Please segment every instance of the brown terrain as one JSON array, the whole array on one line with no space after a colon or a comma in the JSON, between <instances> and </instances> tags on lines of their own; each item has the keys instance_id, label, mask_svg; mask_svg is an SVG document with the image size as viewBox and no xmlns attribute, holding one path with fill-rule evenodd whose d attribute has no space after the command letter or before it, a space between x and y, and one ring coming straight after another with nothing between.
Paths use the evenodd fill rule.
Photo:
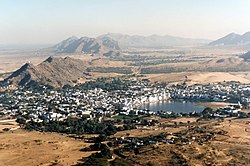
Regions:
<instances>
[{"instance_id":1,"label":"brown terrain","mask_svg":"<svg viewBox=\"0 0 250 166\"><path fill-rule=\"evenodd\" d=\"M202 126L206 126L207 131L217 132L215 139L206 143L201 144L194 142L190 145L184 145L178 144L172 145L170 144L158 143L155 145L147 146L141 149L139 154L135 155L132 151L123 154L129 156L128 159L132 161L137 165L152 165L156 166L175 165L187 165L194 166L201 165L199 166L208 165L225 165L223 166L232 165L250 165L250 123L249 119L241 120L243 119L231 119L231 121L227 120L220 122L216 120L205 122L203 122ZM186 130L185 127L178 127L177 129L169 128L165 128L165 131L171 132L175 132L179 130ZM187 119L180 119L176 121L185 123ZM138 132L146 134L143 136L148 136L149 132ZM194 124L191 119L189 124ZM132 135L135 136L136 132L132 132ZM157 135L158 131L156 130L154 134Z\"/></svg>"},{"instance_id":2,"label":"brown terrain","mask_svg":"<svg viewBox=\"0 0 250 166\"><path fill-rule=\"evenodd\" d=\"M242 83L250 83L250 76L249 72L181 72L180 73L176 73L156 74L146 74L147 78L155 82L158 81L158 82L177 83L182 83L186 82L188 85L199 84L204 84L220 82L229 81L238 81Z\"/></svg>"},{"instance_id":3,"label":"brown terrain","mask_svg":"<svg viewBox=\"0 0 250 166\"><path fill-rule=\"evenodd\" d=\"M91 155L92 152L82 152L79 150L90 145L82 141L76 140L60 134L52 133L30 132L20 129L18 130L5 132L0 134L0 165L4 166L11 165L19 166L30 165L30 166L35 165L40 165L47 166L55 164L60 165L71 165L76 164L78 160L84 157Z\"/></svg>"},{"instance_id":4,"label":"brown terrain","mask_svg":"<svg viewBox=\"0 0 250 166\"><path fill-rule=\"evenodd\" d=\"M190 145L174 144L169 144L159 143L141 148L139 154L135 155L133 151L129 151L124 153L127 157L126 160L132 161L136 165L186 165L225 165L250 165L250 119L226 119L223 121L219 120L204 121L200 121L198 125L205 128L207 132L216 132L215 139L205 143L200 144L192 141ZM0 134L0 165L47 165L71 165L75 164L83 158L91 155L95 151L89 152L82 152L81 149L90 145L82 140L70 138L67 135L54 133L45 133L33 131L31 132L20 129L10 131L2 131ZM163 132L185 132L187 129L187 122L190 121L189 125L193 126L197 125L196 118L158 119L161 124L150 128L145 128L119 132L113 136L118 137L126 136L133 137L145 137L157 135ZM10 124L6 126L6 124L0 123L3 128L11 128ZM173 125L176 121L178 125L177 127L166 127L166 125ZM12 128L16 128L16 124L12 124ZM93 137L93 135L85 135L85 137ZM119 156L114 155L115 158Z\"/></svg>"}]
</instances>

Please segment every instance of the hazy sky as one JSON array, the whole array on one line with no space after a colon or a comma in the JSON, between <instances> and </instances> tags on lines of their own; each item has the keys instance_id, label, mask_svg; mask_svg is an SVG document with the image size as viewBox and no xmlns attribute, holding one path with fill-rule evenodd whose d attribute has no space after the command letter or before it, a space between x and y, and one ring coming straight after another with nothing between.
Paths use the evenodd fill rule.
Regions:
<instances>
[{"instance_id":1,"label":"hazy sky","mask_svg":"<svg viewBox=\"0 0 250 166\"><path fill-rule=\"evenodd\" d=\"M165 35L165 34L184 37L216 39L225 35L231 32L242 33L250 31L250 0L0 0L0 44L22 44L55 43L68 37L74 35L79 37L84 36L94 37L109 32L130 34L147 35L156 34Z\"/></svg>"}]
</instances>

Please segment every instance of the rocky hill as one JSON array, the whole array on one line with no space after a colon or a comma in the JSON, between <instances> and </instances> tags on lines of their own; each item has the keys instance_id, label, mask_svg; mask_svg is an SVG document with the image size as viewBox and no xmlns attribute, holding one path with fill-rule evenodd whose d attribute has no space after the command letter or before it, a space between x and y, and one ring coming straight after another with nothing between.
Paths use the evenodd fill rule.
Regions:
<instances>
[{"instance_id":1,"label":"rocky hill","mask_svg":"<svg viewBox=\"0 0 250 166\"><path fill-rule=\"evenodd\" d=\"M82 79L86 79L89 75L86 71L86 63L80 60L74 59L68 57L64 58L58 58L50 57L44 61L36 66L33 65L29 63L27 63L21 67L21 68L14 72L8 77L2 81L1 80L0 85L12 85L16 86L18 85L23 86L37 83L41 84L54 86L57 87L65 85L73 85L77 83L80 78Z\"/></svg>"},{"instance_id":2,"label":"rocky hill","mask_svg":"<svg viewBox=\"0 0 250 166\"><path fill-rule=\"evenodd\" d=\"M101 55L112 52L118 52L121 50L118 44L118 42L113 39L109 37L97 38L82 37L80 38L75 37L71 37L59 43L52 47L52 51L53 50L57 53L61 53L72 54L79 53L88 54Z\"/></svg>"},{"instance_id":3,"label":"rocky hill","mask_svg":"<svg viewBox=\"0 0 250 166\"><path fill-rule=\"evenodd\" d=\"M249 45L250 43L250 32L246 32L246 33L242 35L234 33L231 33L221 38L210 43L208 44L211 46L234 46L245 45Z\"/></svg>"}]
</instances>

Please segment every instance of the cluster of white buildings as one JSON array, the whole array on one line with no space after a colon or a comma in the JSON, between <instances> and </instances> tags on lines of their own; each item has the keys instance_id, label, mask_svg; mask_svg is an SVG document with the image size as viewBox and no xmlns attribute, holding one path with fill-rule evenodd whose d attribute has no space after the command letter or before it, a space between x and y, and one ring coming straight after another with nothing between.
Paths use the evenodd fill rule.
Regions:
<instances>
[{"instance_id":1,"label":"cluster of white buildings","mask_svg":"<svg viewBox=\"0 0 250 166\"><path fill-rule=\"evenodd\" d=\"M237 82L224 82L226 83L221 83L202 85L182 86L175 87L171 87L169 90L171 93L171 98L176 99L193 100L202 101L206 101L227 102L233 102L237 103L239 101L242 103L249 103L250 101L250 84L241 84Z\"/></svg>"},{"instance_id":2,"label":"cluster of white buildings","mask_svg":"<svg viewBox=\"0 0 250 166\"><path fill-rule=\"evenodd\" d=\"M234 99L237 100L236 96L240 96L239 101L243 103L249 103L250 99L250 84L241 84L233 82L229 82L221 84L195 85L191 86L176 86L168 85L164 86L149 84L150 85L139 82L131 85L128 90L122 90L105 91L101 89L83 90L74 87L66 90L61 89L55 90L44 90L40 92L36 92L22 89L18 89L12 92L6 92L0 93L0 116L9 115L15 117L21 115L25 116L28 119L36 121L51 120L63 120L70 117L74 117L90 119L97 118L101 120L103 116L110 117L118 113L126 115L133 111L137 114L144 111L136 109L142 104L171 99L175 99L205 101L229 101ZM229 109L231 112L233 109Z\"/></svg>"},{"instance_id":3,"label":"cluster of white buildings","mask_svg":"<svg viewBox=\"0 0 250 166\"><path fill-rule=\"evenodd\" d=\"M34 121L53 120L63 120L69 117L74 117L90 119L97 118L101 119L103 116L110 117L118 112L123 112L127 115L131 110L135 110L140 105L149 102L154 102L169 99L170 95L165 88L161 87L145 87L141 85L133 85L127 90L116 90L111 92L100 89L86 90L82 90L75 88L70 89L66 90L45 90L42 92L34 92L20 89L15 91L11 93L6 93L2 96L5 102L0 105L0 113L3 115L17 116L20 115L26 116L26 118Z\"/></svg>"}]
</instances>

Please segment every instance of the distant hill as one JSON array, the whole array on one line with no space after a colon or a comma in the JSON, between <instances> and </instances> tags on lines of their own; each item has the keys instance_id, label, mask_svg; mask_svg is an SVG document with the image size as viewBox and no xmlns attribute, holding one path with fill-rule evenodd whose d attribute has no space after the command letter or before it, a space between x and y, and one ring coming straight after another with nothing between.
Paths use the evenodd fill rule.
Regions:
<instances>
[{"instance_id":1,"label":"distant hill","mask_svg":"<svg viewBox=\"0 0 250 166\"><path fill-rule=\"evenodd\" d=\"M109 34L102 35L96 38L83 37L79 38L74 36L62 41L49 49L59 54L71 54L80 53L98 55L111 56L115 56L120 55L121 48L166 48L176 46L193 46L209 44L210 40L202 39L194 39L184 38L166 35L165 36L155 35L148 36L130 35L126 35L115 33L107 33Z\"/></svg>"},{"instance_id":2,"label":"distant hill","mask_svg":"<svg viewBox=\"0 0 250 166\"><path fill-rule=\"evenodd\" d=\"M14 72L8 77L2 81L1 80L0 85L5 85L24 86L38 83L40 84L49 85L57 87L65 85L72 85L76 83L79 78L86 78L90 75L86 72L86 65L83 61L67 57L65 58L58 58L50 57L44 61L36 66L33 65L29 63L24 64L21 68Z\"/></svg>"},{"instance_id":3,"label":"distant hill","mask_svg":"<svg viewBox=\"0 0 250 166\"><path fill-rule=\"evenodd\" d=\"M166 35L165 36L155 35L148 36L130 35L125 35L117 33L107 33L109 34L102 35L96 38L100 39L107 38L105 37L111 38L118 42L119 46L122 48L164 48L176 46L199 45L209 44L210 40L202 39L194 39L184 38Z\"/></svg>"},{"instance_id":4,"label":"distant hill","mask_svg":"<svg viewBox=\"0 0 250 166\"><path fill-rule=\"evenodd\" d=\"M120 48L117 41L113 40L112 38L106 37L95 39L97 38L92 38L84 37L78 38L73 36L57 44L51 48L51 49L57 53L65 53L72 54L77 53L92 54L96 54L101 55L106 54L112 52L119 52L120 50Z\"/></svg>"},{"instance_id":5,"label":"distant hill","mask_svg":"<svg viewBox=\"0 0 250 166\"><path fill-rule=\"evenodd\" d=\"M242 35L234 33L231 33L221 38L210 43L208 44L211 46L237 46L241 45L246 46L250 45L250 32L246 32L246 33Z\"/></svg>"},{"instance_id":6,"label":"distant hill","mask_svg":"<svg viewBox=\"0 0 250 166\"><path fill-rule=\"evenodd\" d=\"M240 56L242 58L249 61L250 59L250 51L248 51L248 52Z\"/></svg>"}]
</instances>

